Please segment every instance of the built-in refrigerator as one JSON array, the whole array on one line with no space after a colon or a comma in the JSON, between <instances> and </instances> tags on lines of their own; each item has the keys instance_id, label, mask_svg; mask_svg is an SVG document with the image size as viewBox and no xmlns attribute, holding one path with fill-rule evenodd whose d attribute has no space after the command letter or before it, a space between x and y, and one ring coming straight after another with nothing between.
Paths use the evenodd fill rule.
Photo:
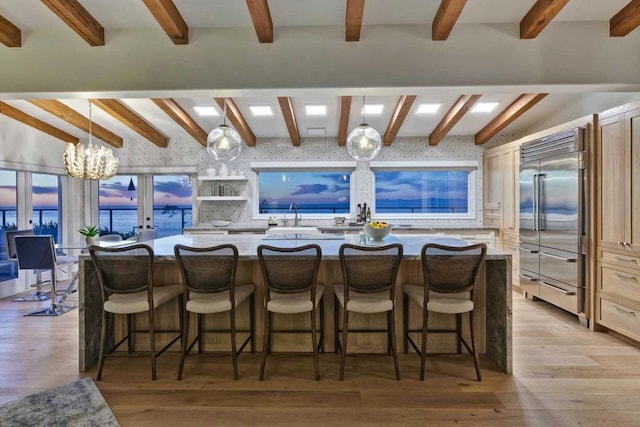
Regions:
<instances>
[{"instance_id":1,"label":"built-in refrigerator","mask_svg":"<svg viewBox=\"0 0 640 427\"><path fill-rule=\"evenodd\" d=\"M577 128L526 143L521 146L519 219L520 261L520 284L523 291L530 296L542 299L575 314L585 313L585 280L587 268L586 248L587 200L587 177L585 167L585 128Z\"/></svg>"}]
</instances>

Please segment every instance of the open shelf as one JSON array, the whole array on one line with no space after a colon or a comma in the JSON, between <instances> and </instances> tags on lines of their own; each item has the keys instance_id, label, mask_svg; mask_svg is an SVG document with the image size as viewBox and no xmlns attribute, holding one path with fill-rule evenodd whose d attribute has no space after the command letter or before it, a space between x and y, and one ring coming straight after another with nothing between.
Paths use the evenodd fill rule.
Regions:
<instances>
[{"instance_id":1,"label":"open shelf","mask_svg":"<svg viewBox=\"0 0 640 427\"><path fill-rule=\"evenodd\" d=\"M248 197L240 196L198 196L197 195L196 200L201 201L246 201Z\"/></svg>"},{"instance_id":2,"label":"open shelf","mask_svg":"<svg viewBox=\"0 0 640 427\"><path fill-rule=\"evenodd\" d=\"M246 181L248 177L242 176L228 176L224 177L218 176L198 176L197 179L199 181Z\"/></svg>"}]
</instances>

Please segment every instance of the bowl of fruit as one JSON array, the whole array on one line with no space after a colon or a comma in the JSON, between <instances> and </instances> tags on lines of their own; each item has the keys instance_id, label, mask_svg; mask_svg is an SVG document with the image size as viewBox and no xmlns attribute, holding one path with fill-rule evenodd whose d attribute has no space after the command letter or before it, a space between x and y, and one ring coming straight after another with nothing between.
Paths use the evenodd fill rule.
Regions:
<instances>
[{"instance_id":1,"label":"bowl of fruit","mask_svg":"<svg viewBox=\"0 0 640 427\"><path fill-rule=\"evenodd\" d=\"M372 221L364 224L364 230L367 236L372 240L376 241L380 241L384 239L391 231L391 226L387 222L383 221Z\"/></svg>"}]
</instances>

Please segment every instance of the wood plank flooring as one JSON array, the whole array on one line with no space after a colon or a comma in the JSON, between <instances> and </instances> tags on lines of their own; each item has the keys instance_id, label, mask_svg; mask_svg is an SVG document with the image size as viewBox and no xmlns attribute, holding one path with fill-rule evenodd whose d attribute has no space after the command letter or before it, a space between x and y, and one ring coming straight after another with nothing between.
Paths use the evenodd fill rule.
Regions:
<instances>
[{"instance_id":1,"label":"wood plank flooring","mask_svg":"<svg viewBox=\"0 0 640 427\"><path fill-rule=\"evenodd\" d=\"M413 426L436 425L513 426L640 425L640 350L607 334L591 332L580 326L574 317L541 301L529 301L514 293L514 376L504 375L487 359L481 359L484 382L474 382L473 362L467 354L429 356L426 381L419 382L419 358L414 354L400 356L402 381L394 381L392 358L360 356L348 358L345 382L337 382L339 359L335 354L320 355L322 381L314 381L312 357L271 357L268 362L265 381L257 381L260 355L243 354L239 360L240 380L232 381L230 357L224 356L193 356L187 359L183 381L176 381L178 354L172 351L160 357L158 367L159 379L151 382L149 361L147 357L107 359L102 381L97 384L122 426L202 425L219 426L306 426L310 425L363 426ZM15 303L0 299L0 402L73 381L88 375L95 376L95 369L84 374L78 373L78 309L57 318L22 317L41 303Z\"/></svg>"}]
</instances>

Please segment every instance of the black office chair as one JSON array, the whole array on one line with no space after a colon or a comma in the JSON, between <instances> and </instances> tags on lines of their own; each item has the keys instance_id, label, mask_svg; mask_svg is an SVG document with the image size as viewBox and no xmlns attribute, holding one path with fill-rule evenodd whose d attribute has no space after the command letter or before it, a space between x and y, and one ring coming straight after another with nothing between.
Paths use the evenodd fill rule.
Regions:
<instances>
[{"instance_id":1,"label":"black office chair","mask_svg":"<svg viewBox=\"0 0 640 427\"><path fill-rule=\"evenodd\" d=\"M24 229L22 230L9 230L5 231L6 242L8 257L10 259L17 260L17 255L15 245L15 236L33 236L34 232L33 229ZM36 292L29 296L13 299L14 302L44 301L49 299L50 297L49 293L42 290L43 281L42 283L40 272L37 272L37 278L36 283L32 286L36 287Z\"/></svg>"},{"instance_id":2,"label":"black office chair","mask_svg":"<svg viewBox=\"0 0 640 427\"><path fill-rule=\"evenodd\" d=\"M23 235L14 237L19 269L31 269L36 270L37 280L41 284L41 275L43 271L49 270L51 275L51 293L54 297L51 298L51 305L27 314L25 316L57 316L65 313L76 307L74 306L65 306L58 301L57 294L57 282L56 273L57 269L60 265L57 261L53 237L49 235L43 235L35 236Z\"/></svg>"}]
</instances>

